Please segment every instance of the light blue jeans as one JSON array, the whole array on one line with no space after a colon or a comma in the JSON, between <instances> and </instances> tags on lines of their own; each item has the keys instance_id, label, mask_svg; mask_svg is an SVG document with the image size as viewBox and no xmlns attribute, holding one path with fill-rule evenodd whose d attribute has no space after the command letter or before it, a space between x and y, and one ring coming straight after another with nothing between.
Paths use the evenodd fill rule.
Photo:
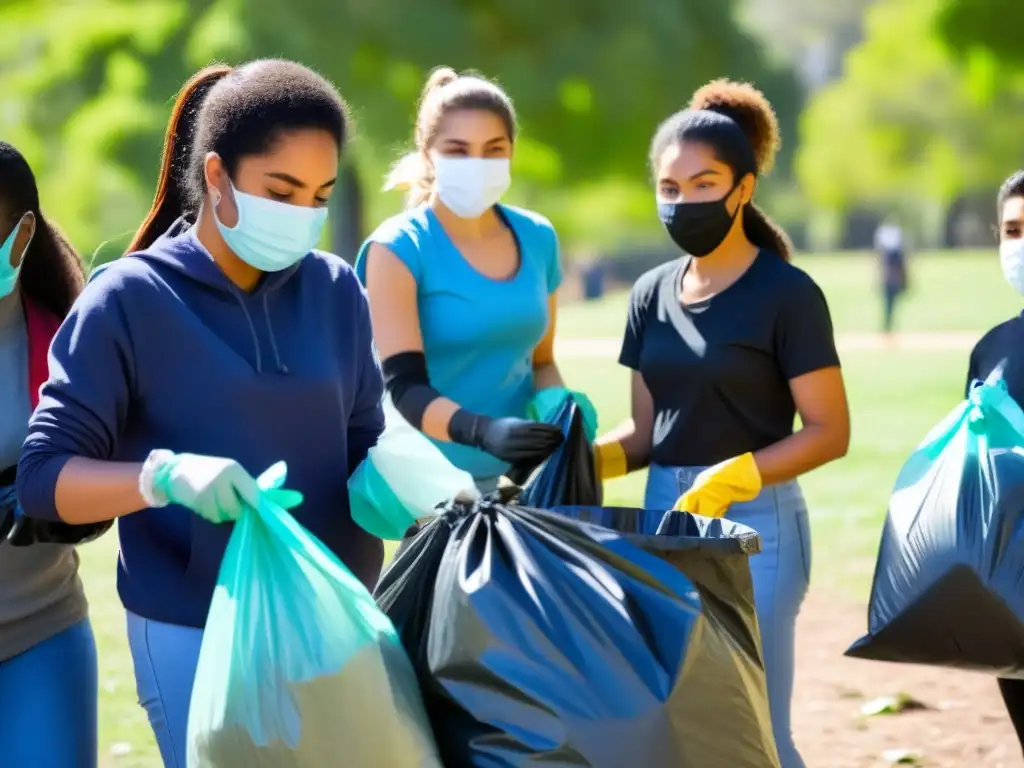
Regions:
<instances>
[{"instance_id":1,"label":"light blue jeans","mask_svg":"<svg viewBox=\"0 0 1024 768\"><path fill-rule=\"evenodd\" d=\"M811 542L807 508L798 484L794 481L764 488L754 501L733 504L726 518L753 528L761 537L762 551L750 559L756 606L762 641L773 730L783 768L803 768L804 764L796 748L791 729L791 705L794 677L796 619L808 589L811 561ZM670 509L690 486L702 468L652 466L649 472L644 506L648 509Z\"/></svg>"},{"instance_id":2,"label":"light blue jeans","mask_svg":"<svg viewBox=\"0 0 1024 768\"><path fill-rule=\"evenodd\" d=\"M138 699L141 706L146 710L165 768L186 768L187 740L187 724L192 690L203 633L201 629L167 624L145 619L128 611L127 616L128 638L134 666Z\"/></svg>"},{"instance_id":3,"label":"light blue jeans","mask_svg":"<svg viewBox=\"0 0 1024 768\"><path fill-rule=\"evenodd\" d=\"M0 766L42 768L94 768L98 760L97 726L98 672L95 640L89 620L85 619L14 657L0 662Z\"/></svg>"}]
</instances>

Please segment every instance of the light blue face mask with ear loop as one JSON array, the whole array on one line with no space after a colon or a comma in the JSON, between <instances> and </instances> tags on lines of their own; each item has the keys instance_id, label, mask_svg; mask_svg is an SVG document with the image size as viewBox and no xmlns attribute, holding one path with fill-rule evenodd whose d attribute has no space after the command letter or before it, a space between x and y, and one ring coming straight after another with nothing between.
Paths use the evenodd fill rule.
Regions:
<instances>
[{"instance_id":1,"label":"light blue face mask with ear loop","mask_svg":"<svg viewBox=\"0 0 1024 768\"><path fill-rule=\"evenodd\" d=\"M26 244L16 266L11 264L14 242L25 220L25 215L23 215L12 231L0 247L0 299L7 298L13 291L19 276L25 253L27 252L29 243Z\"/></svg>"},{"instance_id":2,"label":"light blue face mask with ear loop","mask_svg":"<svg viewBox=\"0 0 1024 768\"><path fill-rule=\"evenodd\" d=\"M319 244L329 211L324 207L318 208L293 205L241 192L230 184L238 214L238 221L235 227L227 227L220 219L214 206L213 213L219 230L229 248L244 262L264 272L278 272L293 266Z\"/></svg>"}]
</instances>

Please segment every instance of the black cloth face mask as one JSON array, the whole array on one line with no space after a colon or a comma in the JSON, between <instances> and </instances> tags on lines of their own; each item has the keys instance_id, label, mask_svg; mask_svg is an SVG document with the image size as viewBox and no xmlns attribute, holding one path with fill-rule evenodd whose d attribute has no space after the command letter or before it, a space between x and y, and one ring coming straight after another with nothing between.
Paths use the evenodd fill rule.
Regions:
<instances>
[{"instance_id":1,"label":"black cloth face mask","mask_svg":"<svg viewBox=\"0 0 1024 768\"><path fill-rule=\"evenodd\" d=\"M727 206L727 201L739 186L737 182L722 199L705 202L696 202L658 203L658 214L668 233L677 246L689 255L698 258L708 255L720 245L728 234L736 218L743 208L742 204L737 205L736 211L730 215Z\"/></svg>"}]
</instances>

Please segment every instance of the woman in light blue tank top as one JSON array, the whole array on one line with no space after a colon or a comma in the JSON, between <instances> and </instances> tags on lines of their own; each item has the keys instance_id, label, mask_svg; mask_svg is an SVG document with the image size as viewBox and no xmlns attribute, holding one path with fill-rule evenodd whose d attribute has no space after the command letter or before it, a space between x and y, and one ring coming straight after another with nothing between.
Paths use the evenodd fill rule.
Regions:
<instances>
[{"instance_id":1,"label":"woman in light blue tank top","mask_svg":"<svg viewBox=\"0 0 1024 768\"><path fill-rule=\"evenodd\" d=\"M430 75L421 100L413 152L403 158L392 171L386 187L408 189L408 209L382 223L361 248L355 267L368 292L376 341L389 394L398 412L432 439L452 464L472 474L481 490L493 490L502 474L538 465L562 440L558 429L547 423L567 392L553 356L557 291L562 279L556 233L548 220L536 213L498 203L510 184L510 162L516 135L515 113L507 95L490 81L441 68ZM591 437L597 426L590 401L574 392L588 417Z\"/></svg>"}]
</instances>

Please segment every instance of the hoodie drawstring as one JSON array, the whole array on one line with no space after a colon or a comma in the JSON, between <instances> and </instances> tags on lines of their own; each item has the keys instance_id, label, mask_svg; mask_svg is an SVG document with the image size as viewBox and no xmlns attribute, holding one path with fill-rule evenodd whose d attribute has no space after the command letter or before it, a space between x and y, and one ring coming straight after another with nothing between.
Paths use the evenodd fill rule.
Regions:
<instances>
[{"instance_id":1,"label":"hoodie drawstring","mask_svg":"<svg viewBox=\"0 0 1024 768\"><path fill-rule=\"evenodd\" d=\"M258 334L254 323L243 296L232 287L231 292L240 305L248 323L256 355L255 369L257 374L262 374L262 357ZM268 300L266 294L262 298L262 304L269 334L270 344L273 352L278 373L286 374L291 373L281 360L269 313Z\"/></svg>"},{"instance_id":2,"label":"hoodie drawstring","mask_svg":"<svg viewBox=\"0 0 1024 768\"><path fill-rule=\"evenodd\" d=\"M289 369L284 364L281 359L269 313L268 300L267 294L263 294L263 304L264 312L268 329L271 347L274 354L278 372L284 374L289 374Z\"/></svg>"},{"instance_id":3,"label":"hoodie drawstring","mask_svg":"<svg viewBox=\"0 0 1024 768\"><path fill-rule=\"evenodd\" d=\"M248 323L255 351L256 359L255 369L257 374L262 374L262 359L258 336L253 321L242 296L232 287L230 291L239 303L242 309Z\"/></svg>"}]
</instances>

